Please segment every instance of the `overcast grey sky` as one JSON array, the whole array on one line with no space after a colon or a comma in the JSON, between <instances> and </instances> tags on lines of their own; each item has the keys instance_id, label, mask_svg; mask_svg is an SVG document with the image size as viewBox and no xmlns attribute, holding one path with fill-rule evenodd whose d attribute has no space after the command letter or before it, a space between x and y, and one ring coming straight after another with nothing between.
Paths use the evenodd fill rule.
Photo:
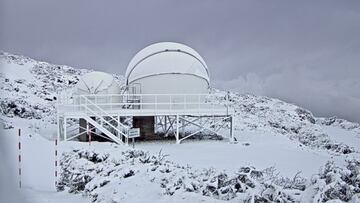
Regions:
<instances>
[{"instance_id":1,"label":"overcast grey sky","mask_svg":"<svg viewBox=\"0 0 360 203\"><path fill-rule=\"evenodd\" d=\"M78 67L95 69L124 75L127 64L135 53L147 45L161 41L174 41L189 45L201 54L209 67L213 86L220 88L275 97L294 103L309 109L319 116L329 116L333 115L360 122L360 1L264 1L221 1L205 0L201 1L187 0L177 1L165 0L161 1L139 0L126 1L54 0L0 0L0 49L13 53L22 54L41 60Z\"/></svg>"}]
</instances>

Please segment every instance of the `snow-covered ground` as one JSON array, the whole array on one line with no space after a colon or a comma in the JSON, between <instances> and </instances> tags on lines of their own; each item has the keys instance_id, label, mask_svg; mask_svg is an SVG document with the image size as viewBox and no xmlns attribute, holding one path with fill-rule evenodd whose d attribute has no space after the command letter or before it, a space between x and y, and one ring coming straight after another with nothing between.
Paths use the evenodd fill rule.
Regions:
<instances>
[{"instance_id":1,"label":"snow-covered ground","mask_svg":"<svg viewBox=\"0 0 360 203\"><path fill-rule=\"evenodd\" d=\"M324 126L323 129L325 130L332 140L333 140L340 143L344 143L357 149L360 149L360 134L357 132L351 131L337 127L331 126Z\"/></svg>"},{"instance_id":2,"label":"snow-covered ground","mask_svg":"<svg viewBox=\"0 0 360 203\"><path fill-rule=\"evenodd\" d=\"M54 104L58 93L72 87L78 81L78 77L90 70L73 68L66 66L54 65L20 56L3 53L0 57L1 68L0 79L1 88L0 119L4 126L0 133L0 154L4 159L0 169L0 202L89 202L93 201L104 202L219 202L228 199L232 202L262 198L276 200L272 195L278 192L277 198L282 200L307 202L318 199L327 200L340 198L358 203L356 196L360 191L360 168L354 163L354 170L347 164L349 160L360 161L360 125L336 118L316 118L308 111L295 105L271 98L245 94L230 93L230 99L237 113L235 128L236 144L230 144L224 140L188 140L177 146L173 141L137 142L135 148L139 154L132 158L131 146L119 146L112 143L94 143L61 142L59 146L61 161L75 168L69 170L72 174L77 171L83 175L89 174L87 181L79 181L85 187L69 194L69 188L74 187L75 176L63 179L67 173L62 171L62 183L65 184L64 191L57 192L54 183L55 160L53 139L56 132ZM22 189L18 189L17 160L18 153L17 146L18 140L17 131L20 127L22 131ZM93 153L111 158L95 162L78 155L82 154ZM243 167L255 167L250 171L261 172L261 178L255 178L248 173L239 171ZM213 182L204 179L208 178L220 181L222 177L225 173L228 183L218 184L214 190L210 187ZM218 102L224 102L225 92L213 89ZM290 186L286 186L295 176L297 181ZM330 181L326 178L330 173L335 176ZM116 76L119 83L123 82L122 76ZM248 181L233 177L249 177ZM239 190L234 181L239 183L243 189ZM343 197L338 191L347 191ZM347 174L353 174L348 182ZM96 174L87 171L99 170ZM148 157L150 162L142 163ZM305 191L298 188L305 185ZM159 162L160 154L164 159ZM326 163L329 169L324 171Z\"/></svg>"},{"instance_id":3,"label":"snow-covered ground","mask_svg":"<svg viewBox=\"0 0 360 203\"><path fill-rule=\"evenodd\" d=\"M18 129L0 130L1 156L3 159L3 163L0 167L0 202L35 202L39 203L46 202L90 202L89 199L85 198L80 195L71 195L65 192L56 192L54 170L55 172L54 160L54 142L46 139L30 130L22 126L21 138L18 137ZM20 166L18 162L18 142L21 141L21 154L22 158ZM22 174L21 176L22 188L19 190L19 182L18 169L21 165ZM21 127L21 119L19 124Z\"/></svg>"},{"instance_id":4,"label":"snow-covered ground","mask_svg":"<svg viewBox=\"0 0 360 203\"><path fill-rule=\"evenodd\" d=\"M229 172L236 172L241 166L248 165L252 165L259 169L263 169L272 166L276 168L281 175L291 177L301 170L301 174L308 177L317 172L319 168L329 160L334 160L341 163L342 158L334 157L325 152L310 150L295 143L286 138L287 137L265 134L258 134L249 132L248 134L242 133L239 137L240 142L237 144L230 144L225 141L215 141L193 140L185 142L180 145L174 145L174 142L166 142L140 143L136 145L138 149L141 149L156 153L160 150L164 153L169 155L169 160L177 162L183 165L189 164L197 168L208 168L212 167L225 170Z\"/></svg>"}]
</instances>

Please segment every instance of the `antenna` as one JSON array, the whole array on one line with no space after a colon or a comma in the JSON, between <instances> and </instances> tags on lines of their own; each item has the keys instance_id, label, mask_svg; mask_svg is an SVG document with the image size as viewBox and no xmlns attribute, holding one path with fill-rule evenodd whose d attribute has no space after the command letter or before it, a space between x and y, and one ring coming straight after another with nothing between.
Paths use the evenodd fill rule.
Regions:
<instances>
[{"instance_id":1,"label":"antenna","mask_svg":"<svg viewBox=\"0 0 360 203\"><path fill-rule=\"evenodd\" d=\"M94 94L99 93L97 91L99 87L100 87L104 80L102 79L96 87L94 91Z\"/></svg>"}]
</instances>

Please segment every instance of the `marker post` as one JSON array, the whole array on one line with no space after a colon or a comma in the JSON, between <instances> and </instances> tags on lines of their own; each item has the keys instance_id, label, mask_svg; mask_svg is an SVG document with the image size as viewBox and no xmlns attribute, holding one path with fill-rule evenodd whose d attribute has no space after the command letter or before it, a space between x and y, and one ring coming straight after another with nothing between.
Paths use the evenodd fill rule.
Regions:
<instances>
[{"instance_id":1,"label":"marker post","mask_svg":"<svg viewBox=\"0 0 360 203\"><path fill-rule=\"evenodd\" d=\"M22 161L21 152L21 130L19 127L18 132L18 168L19 184L19 188L23 187L22 186L22 182L21 177L22 173L21 168L21 159Z\"/></svg>"},{"instance_id":2,"label":"marker post","mask_svg":"<svg viewBox=\"0 0 360 203\"><path fill-rule=\"evenodd\" d=\"M57 186L57 181L58 177L57 179L58 173L57 169L58 167L58 157L57 159L58 153L57 147L58 143L58 141L59 140L55 139L55 189Z\"/></svg>"}]
</instances>

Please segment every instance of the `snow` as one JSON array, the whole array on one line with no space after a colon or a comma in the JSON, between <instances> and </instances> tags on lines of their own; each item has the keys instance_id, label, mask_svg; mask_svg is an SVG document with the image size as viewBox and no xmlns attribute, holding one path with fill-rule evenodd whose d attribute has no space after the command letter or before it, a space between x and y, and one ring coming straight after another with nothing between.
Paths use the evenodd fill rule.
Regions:
<instances>
[{"instance_id":1,"label":"snow","mask_svg":"<svg viewBox=\"0 0 360 203\"><path fill-rule=\"evenodd\" d=\"M208 168L213 167L227 170L229 172L236 172L241 166L248 165L254 166L259 169L263 169L268 167L273 166L284 176L290 177L301 171L301 176L309 177L317 172L319 167L325 164L327 160L333 159L333 157L327 153L310 150L300 146L296 143L292 142L285 137L266 134L256 134L251 132L243 133L236 132L239 144L230 144L224 141L187 141L180 145L174 145L173 142L162 143L157 142L151 143L142 143L136 144L137 148L146 150L155 153L161 149L166 154L170 154L169 159L176 162L184 165L189 164L198 168ZM337 160L336 156L334 159Z\"/></svg>"},{"instance_id":2,"label":"snow","mask_svg":"<svg viewBox=\"0 0 360 203\"><path fill-rule=\"evenodd\" d=\"M185 45L177 43L169 42L160 42L146 47L137 53L130 62L127 68L126 72L125 77L129 83L140 78L152 75L162 74L167 73L171 73L192 74L204 79L209 83L210 79L209 78L208 70L205 62L202 58L196 51L189 47ZM170 50L173 52L168 52L165 50ZM183 52L178 52L177 50L181 50Z\"/></svg>"},{"instance_id":3,"label":"snow","mask_svg":"<svg viewBox=\"0 0 360 203\"><path fill-rule=\"evenodd\" d=\"M1 61L4 63L1 63L2 71L5 77L10 78L16 78L20 80L22 79L29 80L34 80L34 78L32 74L30 72L30 67L31 67L35 64L33 63L28 63L23 67L13 63L6 63L5 61Z\"/></svg>"},{"instance_id":4,"label":"snow","mask_svg":"<svg viewBox=\"0 0 360 203\"><path fill-rule=\"evenodd\" d=\"M321 156L315 152L304 153L290 142L288 142L280 137L273 136L268 139L263 139L267 136L257 136L256 134L248 136L257 138L252 140L244 138L237 144L229 144L223 141L190 141L180 145L169 143L138 143L135 145L136 149L150 150L150 153L157 154L161 148L163 153L169 155L168 160L184 165L188 165L198 168L207 168L212 167L219 170L230 171L236 171L240 166L249 165L253 165L257 168L262 168L273 166L276 162L275 167L286 176L292 176L300 169L308 168L310 171L303 174L306 177L316 173L315 169L324 163L316 163L319 158L322 162L331 157L325 155ZM21 191L22 196L26 197L28 202L81 202L90 202L90 200L79 195L75 195L64 192L55 192L53 175L54 167L53 163L54 159L53 153L54 151L53 142L36 135L30 129L23 132L22 140L23 146L23 188ZM223 201L200 195L184 192L180 192L173 196L164 195L158 184L148 181L149 176L142 174L121 181L121 184L110 185L102 190L100 188L97 192L113 201L122 202L142 202L146 199L147 201L166 202L200 202L204 201L217 202ZM90 151L94 150L105 153L109 152L116 157L123 151L132 148L124 146L118 146L114 144L93 142L90 147L88 143L70 142L62 142L59 147L61 153L75 149L86 149ZM7 130L1 132L2 136L0 142L11 147L5 148L6 153L11 153L6 155L12 163L7 165L13 167L6 172L1 171L1 175L7 173L11 174L16 183L17 152L16 148L17 138L15 129ZM284 147L277 147L272 150L268 149L274 144ZM255 145L259 145L252 150L246 151ZM245 146L241 143L250 143L250 146ZM293 154L288 154L291 149L295 151ZM301 159L301 163L292 162ZM14 185L13 191L19 191ZM278 155L270 154L270 150ZM294 166L288 162L299 164ZM233 159L227 159L228 154ZM264 140L259 143L255 143L256 141ZM32 134L31 138L28 133ZM281 156L282 153L286 155Z\"/></svg>"},{"instance_id":5,"label":"snow","mask_svg":"<svg viewBox=\"0 0 360 203\"><path fill-rule=\"evenodd\" d=\"M51 202L58 203L66 201L84 203L90 202L89 200L79 195L73 195L63 192L56 192L54 183L55 179L54 174L55 169L54 164L54 142L47 140L40 136L35 134L30 130L26 128L22 128L21 144L22 148L21 152L22 160L21 166L22 172L21 180L23 188L19 189L18 182L19 179L18 174L18 143L19 141L17 129L4 130L0 129L0 141L1 145L0 152L0 156L6 158L0 166L0 202L25 202L44 203Z\"/></svg>"},{"instance_id":6,"label":"snow","mask_svg":"<svg viewBox=\"0 0 360 203\"><path fill-rule=\"evenodd\" d=\"M274 192L280 192L282 197L293 196L296 201L311 202L315 196L320 199L328 194L337 195L344 187L353 192L355 185L346 187L347 182L337 175L338 170L343 177L350 173L346 166L348 160L360 160L360 125L336 118L315 118L309 110L276 99L253 95L230 93L230 101L237 113L235 123L236 144L230 144L224 140L187 140L177 146L174 141L137 142L135 148L156 157L160 150L165 155L164 162L155 172L150 172L154 163L144 164L138 159L133 162L125 156L132 147L106 143L91 142L92 144L76 142L61 142L59 146L60 153L70 154L74 170L80 171L87 167L93 169L116 170L110 178L105 173L93 174L92 181L87 184L85 188L98 187L92 191L81 191L77 194L66 191L56 192L54 184L54 138L56 133L55 112L55 105L57 93L73 87L79 81L79 77L90 70L74 69L70 67L39 62L25 57L4 53L1 56L0 92L2 96L0 103L0 120L3 125L0 131L0 156L4 158L0 167L0 202L34 202L38 203L49 202L91 202L97 193L99 202L223 202L221 195L204 196L201 191L206 190L206 181L202 183L200 177L204 177L204 171L213 171L210 176L219 178L219 174L224 173L228 175L228 179L233 180L241 167L251 167L260 171L272 168L278 177L269 183L252 179L256 185L255 189L247 189L242 193L237 191L236 197L228 202L236 202L252 197L263 197ZM111 158L108 162L95 164L75 156L74 150L102 154L110 154ZM18 127L22 129L23 189L18 189L17 160ZM306 190L302 191L295 188L284 189L284 179L291 179L301 170L300 177L306 178ZM227 92L214 90L217 102L222 103ZM127 178L114 178L123 175L133 169L135 175ZM359 197L350 192L346 198L351 194L354 202L359 202ZM114 75L117 82L124 83L124 77ZM179 179L184 180L180 189L175 189ZM200 186L196 191L190 187L197 181ZM123 165L114 166L112 161L123 161ZM325 178L334 176L328 185ZM328 166L331 170L320 170L324 165ZM98 185L109 180L111 181L103 187ZM229 189L229 185L217 190ZM336 198L329 201L337 202ZM58 158L64 159L64 155ZM330 160L334 164L328 164ZM316 177L314 182L312 177Z\"/></svg>"},{"instance_id":7,"label":"snow","mask_svg":"<svg viewBox=\"0 0 360 203\"><path fill-rule=\"evenodd\" d=\"M357 149L360 150L360 134L357 132L351 131L337 127L331 126L324 126L323 129L327 132L331 139L336 141L340 143L344 143Z\"/></svg>"}]
</instances>

